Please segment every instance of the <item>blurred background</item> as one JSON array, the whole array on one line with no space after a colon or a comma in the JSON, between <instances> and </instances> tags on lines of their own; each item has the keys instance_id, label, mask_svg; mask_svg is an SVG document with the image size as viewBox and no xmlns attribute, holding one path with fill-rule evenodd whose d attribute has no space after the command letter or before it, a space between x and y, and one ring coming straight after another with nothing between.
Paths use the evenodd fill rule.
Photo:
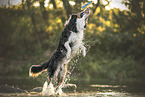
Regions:
<instances>
[{"instance_id":1,"label":"blurred background","mask_svg":"<svg viewBox=\"0 0 145 97\"><path fill-rule=\"evenodd\" d=\"M43 62L47 61L57 47L62 30L63 32L65 22L69 17L70 14L77 13L81 11L81 7L88 2L93 1L93 2L90 6L91 11L88 22L87 28L85 32L85 36L84 41L87 48L87 54L85 58L80 55L80 57L77 57L69 64L73 71L70 79L75 79L100 80L122 81L126 81L130 82L135 81L145 81L145 22L145 0L0 0L0 77L28 77L29 67L33 64L40 64Z\"/></svg>"}]
</instances>

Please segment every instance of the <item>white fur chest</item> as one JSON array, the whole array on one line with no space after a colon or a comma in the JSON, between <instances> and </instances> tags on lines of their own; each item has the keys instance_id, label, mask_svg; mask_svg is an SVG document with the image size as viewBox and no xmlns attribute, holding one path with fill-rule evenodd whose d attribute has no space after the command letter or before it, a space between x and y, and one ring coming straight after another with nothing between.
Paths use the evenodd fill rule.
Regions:
<instances>
[{"instance_id":1,"label":"white fur chest","mask_svg":"<svg viewBox=\"0 0 145 97\"><path fill-rule=\"evenodd\" d=\"M82 32L78 32L78 33L71 32L71 34L68 40L70 42L74 42L72 43L78 42L82 42L83 38L83 30Z\"/></svg>"},{"instance_id":2,"label":"white fur chest","mask_svg":"<svg viewBox=\"0 0 145 97\"><path fill-rule=\"evenodd\" d=\"M71 42L75 44L79 44L77 43L82 42L83 38L83 30L82 32L78 32L78 33L71 32L71 34L68 40L70 44L70 42Z\"/></svg>"},{"instance_id":3,"label":"white fur chest","mask_svg":"<svg viewBox=\"0 0 145 97\"><path fill-rule=\"evenodd\" d=\"M72 51L74 51L71 53L77 52L83 43L82 41L83 39L83 31L77 33L71 32L71 34L68 41L70 42L68 43L73 43Z\"/></svg>"}]
</instances>

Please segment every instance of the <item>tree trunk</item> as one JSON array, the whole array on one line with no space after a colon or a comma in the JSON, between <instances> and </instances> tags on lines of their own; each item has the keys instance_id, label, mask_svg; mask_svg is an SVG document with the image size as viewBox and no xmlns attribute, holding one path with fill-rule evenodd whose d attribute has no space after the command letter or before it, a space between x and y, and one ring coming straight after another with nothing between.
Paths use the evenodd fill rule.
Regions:
<instances>
[{"instance_id":1,"label":"tree trunk","mask_svg":"<svg viewBox=\"0 0 145 97\"><path fill-rule=\"evenodd\" d=\"M31 18L31 21L33 25L33 30L36 34L35 33L37 41L37 42L40 49L41 49L41 42L40 41L38 29L37 29L35 20L34 15L34 13L32 9L31 11L31 6L32 4L30 0L26 0L27 5L28 9L28 12Z\"/></svg>"},{"instance_id":2,"label":"tree trunk","mask_svg":"<svg viewBox=\"0 0 145 97\"><path fill-rule=\"evenodd\" d=\"M72 14L72 9L70 3L69 5L69 0L62 0L63 2L64 7L68 18L70 17L68 16Z\"/></svg>"},{"instance_id":3,"label":"tree trunk","mask_svg":"<svg viewBox=\"0 0 145 97\"><path fill-rule=\"evenodd\" d=\"M57 9L57 6L55 0L53 0L49 1L53 4L54 9Z\"/></svg>"},{"instance_id":4,"label":"tree trunk","mask_svg":"<svg viewBox=\"0 0 145 97\"><path fill-rule=\"evenodd\" d=\"M74 7L75 7L74 12L77 13L81 11L81 4L82 0L75 0L75 4L76 3Z\"/></svg>"},{"instance_id":5,"label":"tree trunk","mask_svg":"<svg viewBox=\"0 0 145 97\"><path fill-rule=\"evenodd\" d=\"M94 14L97 8L100 4L100 0L98 0L97 4L94 4L93 14Z\"/></svg>"},{"instance_id":6,"label":"tree trunk","mask_svg":"<svg viewBox=\"0 0 145 97\"><path fill-rule=\"evenodd\" d=\"M44 20L46 21L48 19L48 15L46 9L44 5L44 1L46 0L40 0L39 2L42 15Z\"/></svg>"}]
</instances>

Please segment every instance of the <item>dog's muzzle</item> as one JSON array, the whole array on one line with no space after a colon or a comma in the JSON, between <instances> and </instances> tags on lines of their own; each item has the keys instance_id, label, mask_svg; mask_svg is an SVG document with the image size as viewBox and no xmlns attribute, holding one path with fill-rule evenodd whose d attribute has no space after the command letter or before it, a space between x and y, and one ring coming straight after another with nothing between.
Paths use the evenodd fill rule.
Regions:
<instances>
[{"instance_id":1,"label":"dog's muzzle","mask_svg":"<svg viewBox=\"0 0 145 97\"><path fill-rule=\"evenodd\" d=\"M89 14L90 13L90 9L88 8L87 7L84 11L85 14Z\"/></svg>"},{"instance_id":2,"label":"dog's muzzle","mask_svg":"<svg viewBox=\"0 0 145 97\"><path fill-rule=\"evenodd\" d=\"M90 13L90 9L88 8L85 9L85 10L77 14L77 17L80 18L84 17L87 18L88 17Z\"/></svg>"},{"instance_id":3,"label":"dog's muzzle","mask_svg":"<svg viewBox=\"0 0 145 97\"><path fill-rule=\"evenodd\" d=\"M90 9L88 8L87 7L84 11L84 15L86 19L88 17L90 13Z\"/></svg>"}]
</instances>

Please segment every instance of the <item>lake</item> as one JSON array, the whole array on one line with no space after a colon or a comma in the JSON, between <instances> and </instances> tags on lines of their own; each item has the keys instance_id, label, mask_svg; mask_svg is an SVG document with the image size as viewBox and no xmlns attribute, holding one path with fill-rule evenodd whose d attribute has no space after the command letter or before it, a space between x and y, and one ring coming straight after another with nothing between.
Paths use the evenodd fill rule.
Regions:
<instances>
[{"instance_id":1,"label":"lake","mask_svg":"<svg viewBox=\"0 0 145 97\"><path fill-rule=\"evenodd\" d=\"M78 85L75 93L74 90L65 92L68 96L77 97L145 97L145 83L143 82L136 82L128 83L124 82L108 81L104 81L98 80L100 81L92 80L90 81L82 79L82 80L77 81L75 80L71 80L71 83ZM43 86L43 82L40 81L40 78L39 80L32 78L21 78L15 77L17 78L0 78L0 96L19 96L23 97L36 96L41 96L41 95L37 93L31 94L29 93L30 91L31 90L36 87L41 87ZM13 91L13 89L18 89L18 88L23 91L24 90L29 92L27 93L18 92ZM56 96L55 94L54 96Z\"/></svg>"}]
</instances>

